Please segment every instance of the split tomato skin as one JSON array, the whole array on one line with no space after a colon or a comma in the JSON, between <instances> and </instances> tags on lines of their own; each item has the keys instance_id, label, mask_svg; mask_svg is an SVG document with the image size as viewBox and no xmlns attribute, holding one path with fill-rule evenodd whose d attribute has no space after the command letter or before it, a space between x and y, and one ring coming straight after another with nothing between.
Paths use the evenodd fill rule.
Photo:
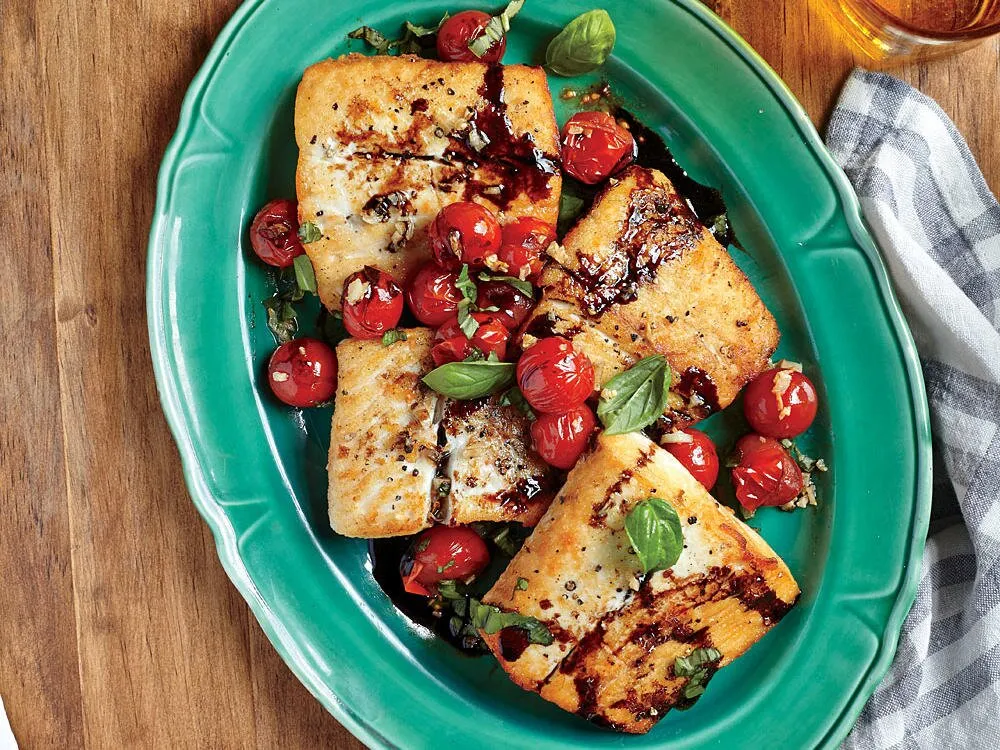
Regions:
<instances>
[{"instance_id":1,"label":"split tomato skin","mask_svg":"<svg viewBox=\"0 0 1000 750\"><path fill-rule=\"evenodd\" d=\"M636 143L631 133L606 112L588 111L575 114L567 121L562 130L561 155L564 170L574 178L586 184L597 184L619 171L633 161L637 152Z\"/></svg>"},{"instance_id":2,"label":"split tomato skin","mask_svg":"<svg viewBox=\"0 0 1000 750\"><path fill-rule=\"evenodd\" d=\"M296 202L286 199L275 199L264 205L254 217L250 230L251 247L260 260L271 266L282 268L292 266L296 257L303 254L305 250L298 236L299 226Z\"/></svg>"},{"instance_id":3,"label":"split tomato skin","mask_svg":"<svg viewBox=\"0 0 1000 750\"><path fill-rule=\"evenodd\" d=\"M475 202L461 201L447 205L441 209L430 226L429 235L432 249L436 262L443 268L456 271L464 264L468 264L472 270L486 268L487 259L498 254L502 241L502 231L496 216L488 209Z\"/></svg>"},{"instance_id":4,"label":"split tomato skin","mask_svg":"<svg viewBox=\"0 0 1000 750\"><path fill-rule=\"evenodd\" d=\"M286 342L277 348L270 358L267 369L267 379L273 393L281 402L294 407L311 407L330 400L336 392L337 374L337 362L335 352L325 343L313 338L303 337Z\"/></svg>"},{"instance_id":5,"label":"split tomato skin","mask_svg":"<svg viewBox=\"0 0 1000 750\"><path fill-rule=\"evenodd\" d=\"M400 574L406 591L411 594L432 595L436 592L437 584L445 580L465 580L480 573L489 564L490 556L487 545L477 533L467 527L438 525L425 530L415 538L413 543L400 561Z\"/></svg>"},{"instance_id":6,"label":"split tomato skin","mask_svg":"<svg viewBox=\"0 0 1000 750\"><path fill-rule=\"evenodd\" d=\"M691 439L686 442L663 442L663 447L677 459L707 490L711 491L716 483L719 471L719 460L717 451L714 443L705 433L697 429L689 428L681 432Z\"/></svg>"},{"instance_id":7,"label":"split tomato skin","mask_svg":"<svg viewBox=\"0 0 1000 750\"><path fill-rule=\"evenodd\" d=\"M541 414L531 423L530 430L533 448L550 466L565 470L571 469L585 450L596 427L596 417L588 405L584 404L559 414Z\"/></svg>"},{"instance_id":8,"label":"split tomato skin","mask_svg":"<svg viewBox=\"0 0 1000 750\"><path fill-rule=\"evenodd\" d=\"M480 59L469 47L469 42L482 34L490 19L490 15L482 11L468 10L457 13L445 20L438 32L436 45L439 59L446 62L472 62L499 63L504 54L506 45L506 37L492 44Z\"/></svg>"},{"instance_id":9,"label":"split tomato skin","mask_svg":"<svg viewBox=\"0 0 1000 750\"><path fill-rule=\"evenodd\" d=\"M748 385L744 394L744 413L752 428L759 434L776 438L793 438L806 431L811 425L817 413L818 401L816 390L811 380L800 371L787 368L772 368L761 374Z\"/></svg>"},{"instance_id":10,"label":"split tomato skin","mask_svg":"<svg viewBox=\"0 0 1000 750\"><path fill-rule=\"evenodd\" d=\"M356 272L345 279L342 297L342 314L344 326L348 333L356 339L380 339L384 333L397 325L403 312L403 291L390 274L370 266L365 266L363 270Z\"/></svg>"},{"instance_id":11,"label":"split tomato skin","mask_svg":"<svg viewBox=\"0 0 1000 750\"><path fill-rule=\"evenodd\" d=\"M592 363L583 353L576 351L570 342L563 337L554 336L541 339L524 351L517 364L516 377L521 391L527 401L537 412L559 414L581 405L594 391L595 375Z\"/></svg>"},{"instance_id":12,"label":"split tomato skin","mask_svg":"<svg viewBox=\"0 0 1000 750\"><path fill-rule=\"evenodd\" d=\"M734 455L738 463L731 471L736 497L743 507L751 511L763 506L780 506L796 498L803 489L804 479L800 468L789 452L776 439L752 433L743 437L736 443Z\"/></svg>"}]
</instances>

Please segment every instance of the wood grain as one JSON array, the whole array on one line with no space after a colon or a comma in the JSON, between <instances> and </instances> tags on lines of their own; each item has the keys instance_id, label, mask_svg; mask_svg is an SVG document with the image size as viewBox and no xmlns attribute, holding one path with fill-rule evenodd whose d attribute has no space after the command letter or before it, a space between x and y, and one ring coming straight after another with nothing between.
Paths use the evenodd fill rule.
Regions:
<instances>
[{"instance_id":1,"label":"wood grain","mask_svg":"<svg viewBox=\"0 0 1000 750\"><path fill-rule=\"evenodd\" d=\"M188 499L175 449L161 414L151 372L144 309L145 248L160 157L174 127L184 91L236 0L108 3L0 0L0 243L5 261L0 296L4 386L0 395L0 581L0 688L16 735L24 748L59 747L361 747L299 685L267 642L217 562L212 538ZM813 5L797 0L719 0L710 4L737 28L782 75L817 123L821 125L848 70L860 61ZM893 70L936 98L965 134L992 187L1000 187L1000 44L995 40L957 57Z\"/></svg>"}]
</instances>

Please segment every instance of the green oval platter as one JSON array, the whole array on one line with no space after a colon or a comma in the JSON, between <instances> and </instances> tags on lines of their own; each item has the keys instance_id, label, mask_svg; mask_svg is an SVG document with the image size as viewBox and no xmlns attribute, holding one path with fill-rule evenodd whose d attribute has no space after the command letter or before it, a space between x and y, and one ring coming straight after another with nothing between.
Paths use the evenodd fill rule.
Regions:
<instances>
[{"instance_id":1,"label":"green oval platter","mask_svg":"<svg viewBox=\"0 0 1000 750\"><path fill-rule=\"evenodd\" d=\"M405 18L426 25L465 6L431 0L390 4L374 1L252 0L242 5L224 29L185 97L177 132L163 159L148 254L147 300L152 355L164 410L176 438L193 500L215 534L221 562L279 653L317 699L369 747L425 748L452 744L488 748L684 748L837 747L892 660L901 624L914 596L929 511L930 451L928 416L918 359L881 260L861 220L856 199L804 113L773 71L739 37L696 0L649 0L606 4L617 27L617 45L602 74L645 122L658 130L693 177L722 189L744 250L730 249L777 317L783 334L779 355L804 362L820 391L823 407L803 446L831 466L819 481L820 505L794 513L762 512L752 521L790 566L804 592L799 606L743 658L719 673L693 710L669 713L647 736L623 736L592 725L516 688L490 658L465 658L400 615L372 579L365 542L336 537L327 527L325 458L331 411L285 409L268 395L260 373L274 345L260 302L271 293L267 273L251 258L245 229L257 208L273 196L294 196L295 147L291 122L295 89L304 68L320 59L363 48L345 34L365 22L394 36ZM514 21L505 62L541 62L547 40L572 17L595 6L593 0L529 1ZM741 427L738 405L709 420L706 427L726 449ZM573 79L549 78L553 93L596 80L599 74ZM561 122L569 111L555 96Z\"/></svg>"}]
</instances>

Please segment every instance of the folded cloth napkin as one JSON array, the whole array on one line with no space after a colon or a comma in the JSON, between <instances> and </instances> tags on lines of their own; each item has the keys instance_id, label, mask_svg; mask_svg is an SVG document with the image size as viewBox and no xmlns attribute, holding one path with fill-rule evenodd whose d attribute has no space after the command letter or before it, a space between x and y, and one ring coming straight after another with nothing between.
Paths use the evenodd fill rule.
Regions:
<instances>
[{"instance_id":1,"label":"folded cloth napkin","mask_svg":"<svg viewBox=\"0 0 1000 750\"><path fill-rule=\"evenodd\" d=\"M934 453L934 488L931 525L916 602L906 619L892 668L868 703L844 748L912 748L978 750L1000 748L1000 210L960 133L936 103L903 82L888 75L854 70L827 125L827 144L858 193L865 218L884 256L919 350L931 409Z\"/></svg>"}]
</instances>

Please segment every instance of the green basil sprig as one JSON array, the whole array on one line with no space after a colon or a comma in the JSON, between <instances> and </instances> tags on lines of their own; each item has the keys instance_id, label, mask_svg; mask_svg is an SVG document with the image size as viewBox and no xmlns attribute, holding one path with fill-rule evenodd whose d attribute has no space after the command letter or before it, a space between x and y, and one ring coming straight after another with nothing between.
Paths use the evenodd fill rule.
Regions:
<instances>
[{"instance_id":1,"label":"green basil sprig","mask_svg":"<svg viewBox=\"0 0 1000 750\"><path fill-rule=\"evenodd\" d=\"M533 617L511 612L504 612L495 606L484 604L477 599L461 592L454 581L445 580L438 584L438 594L449 603L459 620L457 624L462 625L462 632L470 636L478 636L479 629L489 635L493 635L508 627L515 627L523 629L532 644L549 645L554 641L554 637L545 624ZM520 581L525 579L519 579L518 585L520 589Z\"/></svg>"},{"instance_id":2,"label":"green basil sprig","mask_svg":"<svg viewBox=\"0 0 1000 750\"><path fill-rule=\"evenodd\" d=\"M640 430L655 422L666 408L671 382L671 371L666 359L661 355L651 355L640 360L629 369L615 376L604 385L598 406L597 414L605 428L606 434L620 434Z\"/></svg>"},{"instance_id":3,"label":"green basil sprig","mask_svg":"<svg viewBox=\"0 0 1000 750\"><path fill-rule=\"evenodd\" d=\"M423 377L423 382L434 391L457 400L469 400L483 397L508 388L514 382L516 364L489 360L452 362L436 368Z\"/></svg>"},{"instance_id":4,"label":"green basil sprig","mask_svg":"<svg viewBox=\"0 0 1000 750\"><path fill-rule=\"evenodd\" d=\"M546 50L546 67L556 74L563 76L575 76L595 70L605 62L615 44L616 34L614 25L607 11L599 8L587 12L570 21L563 29L549 44Z\"/></svg>"},{"instance_id":5,"label":"green basil sprig","mask_svg":"<svg viewBox=\"0 0 1000 750\"><path fill-rule=\"evenodd\" d=\"M384 347L387 347L399 341L407 341L407 334L399 329L390 329L383 334L381 342Z\"/></svg>"},{"instance_id":6,"label":"green basil sprig","mask_svg":"<svg viewBox=\"0 0 1000 750\"><path fill-rule=\"evenodd\" d=\"M400 54L411 54L420 55L428 48L432 47L434 40L430 38L435 36L443 23L449 16L446 12L437 25L433 27L426 27L404 21L404 34L399 39L390 39L374 28L367 26L358 27L347 34L349 39L360 39L374 49L377 55L391 55L394 51Z\"/></svg>"},{"instance_id":7,"label":"green basil sprig","mask_svg":"<svg viewBox=\"0 0 1000 750\"><path fill-rule=\"evenodd\" d=\"M295 257L293 262L296 281L299 288L305 292L316 293L317 289L317 283L313 266L308 256L304 254Z\"/></svg>"},{"instance_id":8,"label":"green basil sprig","mask_svg":"<svg viewBox=\"0 0 1000 750\"><path fill-rule=\"evenodd\" d=\"M722 654L716 649L708 647L706 648L698 648L686 657L676 657L674 665L674 675L678 677L688 677L689 679L682 692L684 698L693 701L705 692L705 687L710 677L709 665L722 659ZM684 710L685 706L676 706L680 710Z\"/></svg>"},{"instance_id":9,"label":"green basil sprig","mask_svg":"<svg viewBox=\"0 0 1000 750\"><path fill-rule=\"evenodd\" d=\"M300 241L307 244L317 241L322 237L322 232L314 222L307 221L300 224L297 235Z\"/></svg>"},{"instance_id":10,"label":"green basil sprig","mask_svg":"<svg viewBox=\"0 0 1000 750\"><path fill-rule=\"evenodd\" d=\"M523 7L525 0L511 0L502 13L491 18L480 35L469 42L468 47L478 58L482 58L494 44L502 40L510 28L510 21Z\"/></svg>"},{"instance_id":11,"label":"green basil sprig","mask_svg":"<svg viewBox=\"0 0 1000 750\"><path fill-rule=\"evenodd\" d=\"M683 537L681 524L677 513L671 505L661 498L650 497L636 504L626 517L625 528L628 538L638 557L644 573L666 569L675 564L679 558L683 547Z\"/></svg>"}]
</instances>

